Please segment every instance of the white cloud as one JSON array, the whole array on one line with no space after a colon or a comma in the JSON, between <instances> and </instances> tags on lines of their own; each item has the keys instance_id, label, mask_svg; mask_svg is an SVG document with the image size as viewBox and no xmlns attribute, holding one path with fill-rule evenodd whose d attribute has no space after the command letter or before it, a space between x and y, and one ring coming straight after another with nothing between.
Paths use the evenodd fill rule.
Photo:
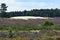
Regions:
<instances>
[{"instance_id":1,"label":"white cloud","mask_svg":"<svg viewBox=\"0 0 60 40\"><path fill-rule=\"evenodd\" d=\"M6 3L8 6L8 11L13 11L26 10L36 9L45 8L54 8L58 7L58 5L54 3L41 2L16 2L16 0L0 0L0 3Z\"/></svg>"}]
</instances>

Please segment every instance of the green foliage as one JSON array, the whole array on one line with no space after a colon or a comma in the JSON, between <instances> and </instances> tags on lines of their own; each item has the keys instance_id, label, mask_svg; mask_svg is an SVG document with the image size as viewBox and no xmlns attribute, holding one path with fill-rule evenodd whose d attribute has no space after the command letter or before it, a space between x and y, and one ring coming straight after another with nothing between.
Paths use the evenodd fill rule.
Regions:
<instances>
[{"instance_id":1,"label":"green foliage","mask_svg":"<svg viewBox=\"0 0 60 40\"><path fill-rule=\"evenodd\" d=\"M56 9L34 9L30 11L24 10L24 11L14 11L14 12L8 12L6 14L8 14L8 16L7 17L13 17L13 16L41 16L41 17L60 17L60 9L57 8ZM5 8L4 8L5 9ZM7 8L6 9L7 9ZM6 11L6 10L5 10ZM3 13L2 14L3 14Z\"/></svg>"},{"instance_id":2,"label":"green foliage","mask_svg":"<svg viewBox=\"0 0 60 40\"><path fill-rule=\"evenodd\" d=\"M14 33L13 32L12 27L9 27L8 30L9 34L9 38L12 38Z\"/></svg>"},{"instance_id":3,"label":"green foliage","mask_svg":"<svg viewBox=\"0 0 60 40\"><path fill-rule=\"evenodd\" d=\"M9 18L10 16L6 13L7 9L7 7L5 3L2 3L1 6L1 12L0 16L3 18Z\"/></svg>"},{"instance_id":4,"label":"green foliage","mask_svg":"<svg viewBox=\"0 0 60 40\"><path fill-rule=\"evenodd\" d=\"M7 7L5 3L3 3L2 2L1 7L2 12L5 12L7 9Z\"/></svg>"},{"instance_id":5,"label":"green foliage","mask_svg":"<svg viewBox=\"0 0 60 40\"><path fill-rule=\"evenodd\" d=\"M27 30L60 30L60 25L53 25L55 24L51 21L53 24L52 26L52 24L48 24L48 25L44 23L47 21L44 21L43 25L41 24L37 25L39 24L31 24L19 25L17 23L16 27L15 25L5 25L7 24L3 25L5 24L0 24L0 30L5 30L12 31L16 31L21 30L19 31L24 30L22 31ZM49 20L49 22L50 22L50 21ZM12 33L12 32L11 31L11 33Z\"/></svg>"},{"instance_id":6,"label":"green foliage","mask_svg":"<svg viewBox=\"0 0 60 40\"><path fill-rule=\"evenodd\" d=\"M43 24L45 26L50 26L55 24L53 22L49 20L45 20Z\"/></svg>"},{"instance_id":7,"label":"green foliage","mask_svg":"<svg viewBox=\"0 0 60 40\"><path fill-rule=\"evenodd\" d=\"M58 8L54 9L34 9L30 11L25 10L23 11L18 11L12 12L8 12L8 15L12 17L15 16L35 16L48 17L60 17L60 9L56 9Z\"/></svg>"}]
</instances>

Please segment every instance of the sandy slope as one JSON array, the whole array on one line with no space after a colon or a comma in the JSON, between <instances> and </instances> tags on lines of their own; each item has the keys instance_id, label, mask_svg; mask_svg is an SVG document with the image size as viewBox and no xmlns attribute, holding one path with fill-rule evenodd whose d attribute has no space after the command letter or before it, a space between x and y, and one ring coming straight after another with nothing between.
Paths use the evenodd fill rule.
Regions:
<instances>
[{"instance_id":1,"label":"sandy slope","mask_svg":"<svg viewBox=\"0 0 60 40\"><path fill-rule=\"evenodd\" d=\"M26 19L24 20L33 19L49 19L46 17L40 17L28 16L20 16L16 17L12 17L9 19Z\"/></svg>"}]
</instances>

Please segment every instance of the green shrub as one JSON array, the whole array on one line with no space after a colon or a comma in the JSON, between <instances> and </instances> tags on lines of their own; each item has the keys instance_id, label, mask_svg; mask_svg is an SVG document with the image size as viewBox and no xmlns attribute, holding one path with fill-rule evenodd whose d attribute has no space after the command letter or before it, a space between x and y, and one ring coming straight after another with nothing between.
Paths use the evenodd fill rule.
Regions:
<instances>
[{"instance_id":1,"label":"green shrub","mask_svg":"<svg viewBox=\"0 0 60 40\"><path fill-rule=\"evenodd\" d=\"M11 26L10 28L9 26L8 30L9 34L9 38L12 38L14 34Z\"/></svg>"},{"instance_id":2,"label":"green shrub","mask_svg":"<svg viewBox=\"0 0 60 40\"><path fill-rule=\"evenodd\" d=\"M55 24L53 22L49 20L44 20L46 21L42 24L45 26L50 26Z\"/></svg>"}]
</instances>

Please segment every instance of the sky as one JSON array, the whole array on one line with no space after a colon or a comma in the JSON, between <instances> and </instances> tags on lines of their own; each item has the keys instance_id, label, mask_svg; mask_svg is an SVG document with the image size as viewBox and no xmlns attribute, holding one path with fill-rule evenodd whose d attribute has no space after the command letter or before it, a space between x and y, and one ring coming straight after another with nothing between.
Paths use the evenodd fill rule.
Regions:
<instances>
[{"instance_id":1,"label":"sky","mask_svg":"<svg viewBox=\"0 0 60 40\"><path fill-rule=\"evenodd\" d=\"M2 3L6 3L7 7L8 5L7 11L10 11L8 12L13 11L21 11L26 10L39 9L49 9L54 8L52 9L59 8L60 10L60 0L0 0L0 5Z\"/></svg>"}]
</instances>

